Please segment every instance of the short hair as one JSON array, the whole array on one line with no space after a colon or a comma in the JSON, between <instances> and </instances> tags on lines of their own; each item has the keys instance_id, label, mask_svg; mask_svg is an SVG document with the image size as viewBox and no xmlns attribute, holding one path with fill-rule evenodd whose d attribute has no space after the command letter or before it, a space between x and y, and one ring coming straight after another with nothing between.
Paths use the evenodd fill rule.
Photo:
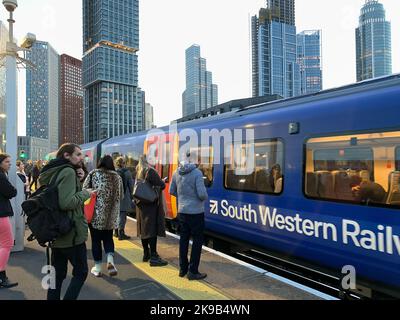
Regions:
<instances>
[{"instance_id":1,"label":"short hair","mask_svg":"<svg viewBox=\"0 0 400 320\"><path fill-rule=\"evenodd\" d=\"M118 157L115 161L116 166L119 168L123 168L123 167L126 163L125 159L121 156L122 157Z\"/></svg>"},{"instance_id":2,"label":"short hair","mask_svg":"<svg viewBox=\"0 0 400 320\"><path fill-rule=\"evenodd\" d=\"M117 171L115 169L113 158L109 155L107 155L100 159L98 166L98 169L104 169L113 171Z\"/></svg>"},{"instance_id":3,"label":"short hair","mask_svg":"<svg viewBox=\"0 0 400 320\"><path fill-rule=\"evenodd\" d=\"M58 159L62 159L64 158L64 154L66 153L70 155L72 155L75 151L76 147L77 148L81 150L81 148L79 145L72 143L68 143L64 144L58 149L56 157Z\"/></svg>"}]
</instances>

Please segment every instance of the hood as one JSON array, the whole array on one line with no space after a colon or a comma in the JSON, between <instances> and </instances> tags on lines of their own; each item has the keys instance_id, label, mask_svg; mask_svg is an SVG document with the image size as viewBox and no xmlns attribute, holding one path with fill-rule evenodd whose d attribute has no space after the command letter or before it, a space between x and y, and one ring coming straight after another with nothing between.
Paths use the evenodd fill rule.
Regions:
<instances>
[{"instance_id":1,"label":"hood","mask_svg":"<svg viewBox=\"0 0 400 320\"><path fill-rule=\"evenodd\" d=\"M68 160L64 159L52 159L46 166L45 165L41 171L41 174L46 172L47 171L57 167L59 167L63 165L70 164L70 162Z\"/></svg>"},{"instance_id":2,"label":"hood","mask_svg":"<svg viewBox=\"0 0 400 320\"><path fill-rule=\"evenodd\" d=\"M58 165L54 165L50 166L52 164L50 163L45 167L43 169L39 177L39 184L42 185L47 185L50 183L51 179L54 175L55 174L65 168L69 167L73 168L72 167L69 163L70 162L63 164L59 163Z\"/></svg>"},{"instance_id":3,"label":"hood","mask_svg":"<svg viewBox=\"0 0 400 320\"><path fill-rule=\"evenodd\" d=\"M190 173L198 167L194 164L192 164L184 162L185 163L181 163L179 169L179 174L182 176Z\"/></svg>"}]
</instances>

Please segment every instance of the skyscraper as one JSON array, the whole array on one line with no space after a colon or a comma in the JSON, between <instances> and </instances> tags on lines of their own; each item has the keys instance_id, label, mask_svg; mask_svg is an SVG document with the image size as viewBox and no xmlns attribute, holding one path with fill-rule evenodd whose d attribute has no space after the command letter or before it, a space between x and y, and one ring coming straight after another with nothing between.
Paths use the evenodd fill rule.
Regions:
<instances>
[{"instance_id":1,"label":"skyscraper","mask_svg":"<svg viewBox=\"0 0 400 320\"><path fill-rule=\"evenodd\" d=\"M143 120L143 111L138 100L138 58L136 53L139 49L139 9L138 0L123 1L119 0L83 0L83 75L84 97L84 121L85 143L101 139L136 132L142 130L144 125Z\"/></svg>"},{"instance_id":2,"label":"skyscraper","mask_svg":"<svg viewBox=\"0 0 400 320\"><path fill-rule=\"evenodd\" d=\"M6 76L5 59L0 59L0 153L5 152L6 142L6 107L5 103L6 95ZM6 44L8 40L8 31L6 27L0 19L0 53L5 52L6 50Z\"/></svg>"},{"instance_id":3,"label":"skyscraper","mask_svg":"<svg viewBox=\"0 0 400 320\"><path fill-rule=\"evenodd\" d=\"M59 145L59 68L60 58L58 54L48 42L36 41L31 50L27 52L27 59L35 65L35 68L28 68L26 72L26 136L31 137L49 140L49 152L58 149Z\"/></svg>"},{"instance_id":4,"label":"skyscraper","mask_svg":"<svg viewBox=\"0 0 400 320\"><path fill-rule=\"evenodd\" d=\"M60 134L59 141L60 145L66 143L71 143L81 144L84 142L83 127L83 99L82 76L82 62L79 60L63 53L60 60L60 110L59 114L60 128Z\"/></svg>"},{"instance_id":5,"label":"skyscraper","mask_svg":"<svg viewBox=\"0 0 400 320\"><path fill-rule=\"evenodd\" d=\"M182 96L182 109L183 117L212 107L218 104L218 89L217 85L213 84L211 71L207 71L206 60L200 56L200 46L196 45L193 45L186 50L186 89Z\"/></svg>"},{"instance_id":6,"label":"skyscraper","mask_svg":"<svg viewBox=\"0 0 400 320\"><path fill-rule=\"evenodd\" d=\"M145 103L145 130L149 130L153 128L154 126L154 111L153 106L149 103Z\"/></svg>"},{"instance_id":7,"label":"skyscraper","mask_svg":"<svg viewBox=\"0 0 400 320\"><path fill-rule=\"evenodd\" d=\"M386 14L383 5L376 0L367 0L361 10L361 14L359 20L359 26L356 30L356 47L357 81L361 81L373 78L392 74L392 62L391 39L391 23L386 20Z\"/></svg>"},{"instance_id":8,"label":"skyscraper","mask_svg":"<svg viewBox=\"0 0 400 320\"><path fill-rule=\"evenodd\" d=\"M260 9L259 16L252 17L252 57L253 61L252 65L253 93L253 97L277 94L285 98L300 95L300 70L297 60L297 47L294 0L267 0L267 8Z\"/></svg>"},{"instance_id":9,"label":"skyscraper","mask_svg":"<svg viewBox=\"0 0 400 320\"><path fill-rule=\"evenodd\" d=\"M297 43L298 63L300 66L301 94L309 94L318 92L322 90L322 45L321 40L322 30L311 30L309 31L303 31L297 35Z\"/></svg>"}]
</instances>

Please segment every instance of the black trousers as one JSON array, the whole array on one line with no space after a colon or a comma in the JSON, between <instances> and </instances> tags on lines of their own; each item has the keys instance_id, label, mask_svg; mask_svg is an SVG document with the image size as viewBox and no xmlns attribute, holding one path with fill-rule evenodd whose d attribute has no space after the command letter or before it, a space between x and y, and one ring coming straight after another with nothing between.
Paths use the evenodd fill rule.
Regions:
<instances>
[{"instance_id":1,"label":"black trousers","mask_svg":"<svg viewBox=\"0 0 400 320\"><path fill-rule=\"evenodd\" d=\"M180 269L183 271L188 271L194 274L198 274L200 270L198 270L200 262L202 247L204 240L204 228L205 224L204 219L204 213L200 214L179 214L180 230L180 259ZM188 258L188 254L190 237L192 237L193 242L190 260L189 264Z\"/></svg>"},{"instance_id":2,"label":"black trousers","mask_svg":"<svg viewBox=\"0 0 400 320\"><path fill-rule=\"evenodd\" d=\"M101 262L102 260L102 243L106 254L114 254L115 250L115 248L113 238L113 230L99 230L95 229L90 225L89 224L90 234L91 232L93 258L95 262Z\"/></svg>"},{"instance_id":3,"label":"black trousers","mask_svg":"<svg viewBox=\"0 0 400 320\"><path fill-rule=\"evenodd\" d=\"M51 264L54 268L56 273L56 289L49 289L47 295L47 300L60 300L62 285L67 275L68 267L68 262L70 262L73 267L72 275L73 275L72 279L63 300L77 300L81 290L86 280L88 273L87 252L86 245L84 242L83 244L69 248L61 249L53 248L51 256Z\"/></svg>"}]
</instances>

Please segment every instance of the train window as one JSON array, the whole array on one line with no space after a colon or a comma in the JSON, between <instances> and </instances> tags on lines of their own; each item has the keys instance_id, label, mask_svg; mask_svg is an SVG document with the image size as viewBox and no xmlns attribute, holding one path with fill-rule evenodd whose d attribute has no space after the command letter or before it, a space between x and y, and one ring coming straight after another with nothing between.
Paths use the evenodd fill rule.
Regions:
<instances>
[{"instance_id":1,"label":"train window","mask_svg":"<svg viewBox=\"0 0 400 320\"><path fill-rule=\"evenodd\" d=\"M396 171L400 171L400 147L398 147L400 146L396 147L395 159L396 163L395 165L396 169Z\"/></svg>"},{"instance_id":2,"label":"train window","mask_svg":"<svg viewBox=\"0 0 400 320\"><path fill-rule=\"evenodd\" d=\"M398 165L400 152L397 147L400 143L400 132L383 132L316 138L312 138L306 142L306 157L305 192L308 197L332 200L353 202L357 204L376 205L400 205L400 171Z\"/></svg>"},{"instance_id":3,"label":"train window","mask_svg":"<svg viewBox=\"0 0 400 320\"><path fill-rule=\"evenodd\" d=\"M207 147L209 146L205 147L190 148L191 157L191 161L196 162L199 166L198 168L202 171L203 175L204 182L206 187L209 188L212 186L214 177L214 168L213 163L214 155L214 151L213 147Z\"/></svg>"},{"instance_id":4,"label":"train window","mask_svg":"<svg viewBox=\"0 0 400 320\"><path fill-rule=\"evenodd\" d=\"M267 194L280 194L283 192L284 172L284 146L282 141L277 139L257 141L254 144L254 150L252 145L243 144L236 147L232 145L230 164L225 164L225 188L232 190L252 192Z\"/></svg>"}]
</instances>

